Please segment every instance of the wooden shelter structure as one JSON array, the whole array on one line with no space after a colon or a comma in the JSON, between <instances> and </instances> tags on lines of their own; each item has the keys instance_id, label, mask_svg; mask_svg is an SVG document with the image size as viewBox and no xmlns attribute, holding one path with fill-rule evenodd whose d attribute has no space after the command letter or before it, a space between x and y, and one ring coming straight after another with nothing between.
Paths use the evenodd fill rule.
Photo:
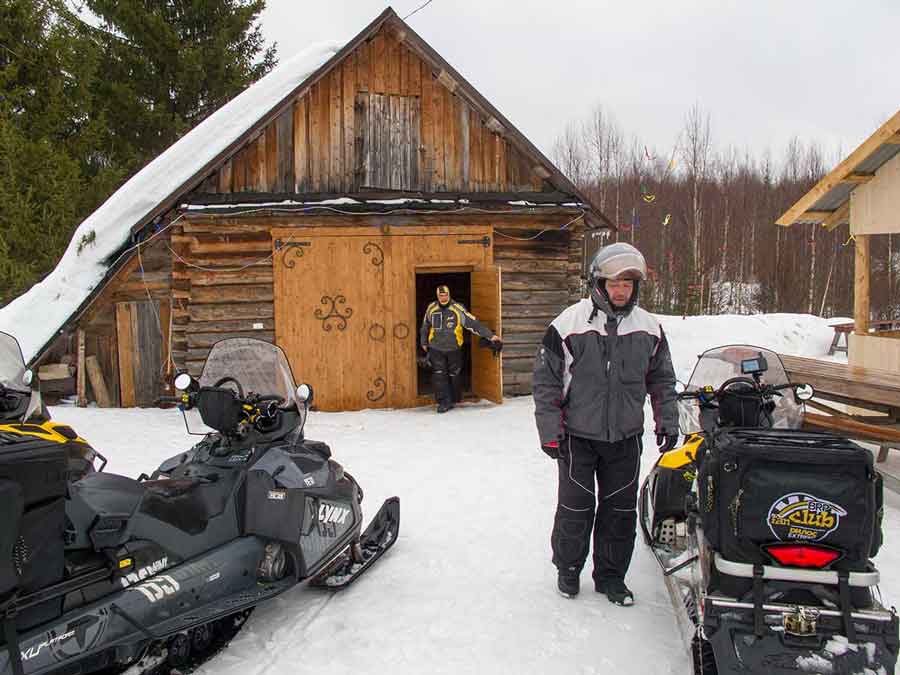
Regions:
<instances>
[{"instance_id":1,"label":"wooden shelter structure","mask_svg":"<svg viewBox=\"0 0 900 675\"><path fill-rule=\"evenodd\" d=\"M824 177L775 222L779 225L815 224L831 230L847 223L855 245L854 297L854 331L849 340L849 361L850 365L900 371L900 331L870 332L870 280L871 276L870 243L873 237L900 232L900 110Z\"/></svg>"},{"instance_id":2,"label":"wooden shelter structure","mask_svg":"<svg viewBox=\"0 0 900 675\"><path fill-rule=\"evenodd\" d=\"M77 352L80 365L93 356L100 372L87 383L79 367L81 397L107 388L110 405L150 405L167 388L176 369L198 373L212 345L225 337L246 336L277 342L287 353L296 377L315 386L319 408L330 410L413 406L427 402L428 380L416 362L418 325L438 283L448 283L453 294L505 339L502 359L472 343L469 382L472 394L499 402L503 395L530 393L533 356L548 322L567 304L581 296L583 232L614 227L545 156L392 10L388 9L287 95L258 110L258 120L212 161L206 162L134 226L128 251L61 330L62 336L42 349L35 361L54 362L61 352Z\"/></svg>"},{"instance_id":3,"label":"wooden shelter structure","mask_svg":"<svg viewBox=\"0 0 900 675\"><path fill-rule=\"evenodd\" d=\"M817 391L817 398L850 406L845 410L817 401L810 402L822 413L807 414L807 421L811 426L840 431L850 436L881 444L883 461L888 447L900 447L900 334L891 322L873 322L870 310L871 263L869 254L872 238L900 232L900 112L897 112L776 221L781 226L804 224L824 227L831 230L847 223L855 246L854 295L854 328L848 339L848 365L783 356L792 380L811 383ZM889 330L877 330L885 325Z\"/></svg>"}]
</instances>

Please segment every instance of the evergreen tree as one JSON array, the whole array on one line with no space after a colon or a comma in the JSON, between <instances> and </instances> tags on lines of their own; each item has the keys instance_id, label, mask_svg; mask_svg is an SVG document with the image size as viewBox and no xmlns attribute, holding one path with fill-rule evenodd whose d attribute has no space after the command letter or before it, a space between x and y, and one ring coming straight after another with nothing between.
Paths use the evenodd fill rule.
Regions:
<instances>
[{"instance_id":1,"label":"evergreen tree","mask_svg":"<svg viewBox=\"0 0 900 675\"><path fill-rule=\"evenodd\" d=\"M52 269L82 216L96 206L124 175L101 160L99 150L105 143L105 123L92 112L90 84L94 81L99 55L93 43L38 0L7 0L0 5L0 303L5 304Z\"/></svg>"},{"instance_id":2,"label":"evergreen tree","mask_svg":"<svg viewBox=\"0 0 900 675\"><path fill-rule=\"evenodd\" d=\"M258 21L265 0L88 0L88 6L103 23L102 28L85 23L64 0L1 0L0 5L0 306L23 292L51 270L68 245L75 227L129 177L199 122L274 66L275 46L265 48Z\"/></svg>"},{"instance_id":3,"label":"evergreen tree","mask_svg":"<svg viewBox=\"0 0 900 675\"><path fill-rule=\"evenodd\" d=\"M275 45L265 49L258 18L265 5L265 0L86 0L90 10L103 21L105 32L119 37L105 37L102 70L106 75L97 88L98 99L103 102L107 119L115 140L112 149L113 159L135 170L163 151L187 131L273 67L275 63Z\"/></svg>"}]
</instances>

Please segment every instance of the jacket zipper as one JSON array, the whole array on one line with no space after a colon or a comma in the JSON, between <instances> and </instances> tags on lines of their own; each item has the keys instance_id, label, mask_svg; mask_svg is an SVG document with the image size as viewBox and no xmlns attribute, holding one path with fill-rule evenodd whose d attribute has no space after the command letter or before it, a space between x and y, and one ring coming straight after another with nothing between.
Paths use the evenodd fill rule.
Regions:
<instances>
[{"instance_id":1,"label":"jacket zipper","mask_svg":"<svg viewBox=\"0 0 900 675\"><path fill-rule=\"evenodd\" d=\"M617 325L612 336L607 329L607 341L606 380L605 384L606 388L606 419L605 417L607 440L612 441L610 414L611 384L610 378L611 364L614 343L618 338ZM605 314L603 318L607 318ZM607 321L607 325L611 322Z\"/></svg>"}]
</instances>

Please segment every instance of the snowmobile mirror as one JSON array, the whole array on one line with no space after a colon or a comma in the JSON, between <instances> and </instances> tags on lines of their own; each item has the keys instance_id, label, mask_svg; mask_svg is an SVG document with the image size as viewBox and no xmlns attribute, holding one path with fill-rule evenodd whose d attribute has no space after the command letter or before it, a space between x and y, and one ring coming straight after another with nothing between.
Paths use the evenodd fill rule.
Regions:
<instances>
[{"instance_id":1,"label":"snowmobile mirror","mask_svg":"<svg viewBox=\"0 0 900 675\"><path fill-rule=\"evenodd\" d=\"M33 371L29 369L23 373L22 380L24 385L29 386L33 383Z\"/></svg>"},{"instance_id":2,"label":"snowmobile mirror","mask_svg":"<svg viewBox=\"0 0 900 675\"><path fill-rule=\"evenodd\" d=\"M686 385L682 382L680 381L676 381L675 386L675 390L677 394L685 393L686 389Z\"/></svg>"},{"instance_id":3,"label":"snowmobile mirror","mask_svg":"<svg viewBox=\"0 0 900 675\"><path fill-rule=\"evenodd\" d=\"M175 377L174 384L175 388L180 391L187 391L191 390L194 383L193 379L189 373L182 373Z\"/></svg>"},{"instance_id":4,"label":"snowmobile mirror","mask_svg":"<svg viewBox=\"0 0 900 675\"><path fill-rule=\"evenodd\" d=\"M812 386L807 384L797 386L795 389L795 394L797 399L802 401L806 401L811 399L814 395L814 390Z\"/></svg>"},{"instance_id":5,"label":"snowmobile mirror","mask_svg":"<svg viewBox=\"0 0 900 675\"><path fill-rule=\"evenodd\" d=\"M296 392L297 397L299 401L304 403L310 406L313 396L313 391L311 386L307 384L303 383L298 386Z\"/></svg>"}]
</instances>

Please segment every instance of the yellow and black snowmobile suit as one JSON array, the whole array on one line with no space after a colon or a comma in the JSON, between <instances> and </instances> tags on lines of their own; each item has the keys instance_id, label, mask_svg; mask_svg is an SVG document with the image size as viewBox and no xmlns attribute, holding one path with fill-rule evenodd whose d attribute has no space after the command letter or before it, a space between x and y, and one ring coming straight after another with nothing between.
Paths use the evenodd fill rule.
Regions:
<instances>
[{"instance_id":1,"label":"yellow and black snowmobile suit","mask_svg":"<svg viewBox=\"0 0 900 675\"><path fill-rule=\"evenodd\" d=\"M449 351L460 349L464 342L464 328L484 338L489 339L493 336L493 332L483 324L460 303L452 300L445 305L435 301L428 306L420 329L420 345L440 351Z\"/></svg>"}]
</instances>

